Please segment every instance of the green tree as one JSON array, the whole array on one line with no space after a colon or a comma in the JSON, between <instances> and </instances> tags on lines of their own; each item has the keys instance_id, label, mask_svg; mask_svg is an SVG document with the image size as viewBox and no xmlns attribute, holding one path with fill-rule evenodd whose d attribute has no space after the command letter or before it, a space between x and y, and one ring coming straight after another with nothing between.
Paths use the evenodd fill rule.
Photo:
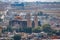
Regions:
<instances>
[{"instance_id":1,"label":"green tree","mask_svg":"<svg viewBox=\"0 0 60 40\"><path fill-rule=\"evenodd\" d=\"M32 28L31 27L22 28L24 29L24 32L28 33L32 33Z\"/></svg>"},{"instance_id":2,"label":"green tree","mask_svg":"<svg viewBox=\"0 0 60 40\"><path fill-rule=\"evenodd\" d=\"M42 25L43 29L45 27L50 27L50 24L46 24Z\"/></svg>"},{"instance_id":3,"label":"green tree","mask_svg":"<svg viewBox=\"0 0 60 40\"><path fill-rule=\"evenodd\" d=\"M2 22L4 20L0 18L0 22Z\"/></svg>"},{"instance_id":4,"label":"green tree","mask_svg":"<svg viewBox=\"0 0 60 40\"><path fill-rule=\"evenodd\" d=\"M41 10L38 14L38 16L42 16L43 14L43 12Z\"/></svg>"},{"instance_id":5,"label":"green tree","mask_svg":"<svg viewBox=\"0 0 60 40\"><path fill-rule=\"evenodd\" d=\"M23 28L19 28L19 32L31 33L32 33L32 28L30 27L25 27Z\"/></svg>"},{"instance_id":6,"label":"green tree","mask_svg":"<svg viewBox=\"0 0 60 40\"><path fill-rule=\"evenodd\" d=\"M6 32L6 31L5 27L3 30L2 28L2 33Z\"/></svg>"},{"instance_id":7,"label":"green tree","mask_svg":"<svg viewBox=\"0 0 60 40\"><path fill-rule=\"evenodd\" d=\"M14 35L13 39L16 40L21 40L21 36L16 34L17 35Z\"/></svg>"},{"instance_id":8,"label":"green tree","mask_svg":"<svg viewBox=\"0 0 60 40\"><path fill-rule=\"evenodd\" d=\"M11 32L13 31L12 27L10 25L8 26L7 27L6 31Z\"/></svg>"},{"instance_id":9,"label":"green tree","mask_svg":"<svg viewBox=\"0 0 60 40\"><path fill-rule=\"evenodd\" d=\"M38 33L41 32L41 27L36 27L38 28L32 28L32 32Z\"/></svg>"},{"instance_id":10,"label":"green tree","mask_svg":"<svg viewBox=\"0 0 60 40\"><path fill-rule=\"evenodd\" d=\"M60 35L60 34L59 30L57 33L57 30L53 30L49 24L45 24L41 27L43 27L43 31L47 33L49 36L54 35Z\"/></svg>"},{"instance_id":11,"label":"green tree","mask_svg":"<svg viewBox=\"0 0 60 40\"><path fill-rule=\"evenodd\" d=\"M9 26L8 25L6 30L5 27L3 30L2 28L2 33L7 32L12 32L12 28Z\"/></svg>"},{"instance_id":12,"label":"green tree","mask_svg":"<svg viewBox=\"0 0 60 40\"><path fill-rule=\"evenodd\" d=\"M49 36L53 35L53 31L50 25L49 24L46 24L42 25L42 31L43 31L49 35Z\"/></svg>"},{"instance_id":13,"label":"green tree","mask_svg":"<svg viewBox=\"0 0 60 40\"><path fill-rule=\"evenodd\" d=\"M44 27L43 30L44 32L48 33L52 31L53 30L49 27Z\"/></svg>"},{"instance_id":14,"label":"green tree","mask_svg":"<svg viewBox=\"0 0 60 40\"><path fill-rule=\"evenodd\" d=\"M60 36L60 30L57 30L56 33L56 35Z\"/></svg>"},{"instance_id":15,"label":"green tree","mask_svg":"<svg viewBox=\"0 0 60 40\"><path fill-rule=\"evenodd\" d=\"M19 28L19 32L23 32L23 28Z\"/></svg>"},{"instance_id":16,"label":"green tree","mask_svg":"<svg viewBox=\"0 0 60 40\"><path fill-rule=\"evenodd\" d=\"M1 12L0 15L1 16L2 16Z\"/></svg>"}]
</instances>

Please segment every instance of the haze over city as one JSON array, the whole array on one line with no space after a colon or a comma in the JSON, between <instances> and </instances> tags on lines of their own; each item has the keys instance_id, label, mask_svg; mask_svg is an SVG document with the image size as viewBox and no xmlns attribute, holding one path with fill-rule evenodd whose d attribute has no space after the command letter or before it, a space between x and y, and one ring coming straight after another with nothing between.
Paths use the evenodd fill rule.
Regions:
<instances>
[{"instance_id":1,"label":"haze over city","mask_svg":"<svg viewBox=\"0 0 60 40\"><path fill-rule=\"evenodd\" d=\"M45 2L60 2L60 0L0 0L0 1L9 2L7 1L16 2L14 1L21 2L34 2L38 1Z\"/></svg>"},{"instance_id":2,"label":"haze over city","mask_svg":"<svg viewBox=\"0 0 60 40\"><path fill-rule=\"evenodd\" d=\"M0 0L0 40L56 40L54 39L59 40L60 40L60 0Z\"/></svg>"}]
</instances>

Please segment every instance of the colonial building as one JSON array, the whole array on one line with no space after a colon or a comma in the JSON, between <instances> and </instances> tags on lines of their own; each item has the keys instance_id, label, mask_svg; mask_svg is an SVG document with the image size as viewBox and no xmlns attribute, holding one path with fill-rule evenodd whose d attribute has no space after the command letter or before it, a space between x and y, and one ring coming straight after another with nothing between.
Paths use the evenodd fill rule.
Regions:
<instances>
[{"instance_id":1,"label":"colonial building","mask_svg":"<svg viewBox=\"0 0 60 40\"><path fill-rule=\"evenodd\" d=\"M50 23L52 17L55 16L60 16L55 14L59 14L60 12L60 3L58 2L59 3L55 2L28 2L20 3L16 2L14 3L8 4L10 5L7 12L6 11L5 19L8 20L9 20L9 25L12 25L13 26L17 24L18 25L21 27L33 27L42 26L40 25L44 24ZM4 11L4 13L5 13L5 12ZM52 15L52 16L51 17L51 15ZM56 21L57 21L57 20L56 19Z\"/></svg>"}]
</instances>

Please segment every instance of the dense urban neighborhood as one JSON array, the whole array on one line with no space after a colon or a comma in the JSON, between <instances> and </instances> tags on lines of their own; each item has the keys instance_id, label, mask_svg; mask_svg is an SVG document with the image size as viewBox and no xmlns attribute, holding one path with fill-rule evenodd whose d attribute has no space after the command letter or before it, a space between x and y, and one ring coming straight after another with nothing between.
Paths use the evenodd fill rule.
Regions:
<instances>
[{"instance_id":1,"label":"dense urban neighborhood","mask_svg":"<svg viewBox=\"0 0 60 40\"><path fill-rule=\"evenodd\" d=\"M0 1L0 40L50 40L54 39L58 40L59 39L60 40L60 2L37 2L39 1L33 2L4 2Z\"/></svg>"}]
</instances>

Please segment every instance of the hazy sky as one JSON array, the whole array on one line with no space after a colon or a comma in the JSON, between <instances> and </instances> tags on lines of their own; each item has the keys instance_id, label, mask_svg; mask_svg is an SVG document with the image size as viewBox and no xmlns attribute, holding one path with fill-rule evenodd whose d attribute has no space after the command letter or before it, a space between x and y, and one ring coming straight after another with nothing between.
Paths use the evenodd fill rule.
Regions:
<instances>
[{"instance_id":1,"label":"hazy sky","mask_svg":"<svg viewBox=\"0 0 60 40\"><path fill-rule=\"evenodd\" d=\"M40 1L45 2L43 1L48 2L52 1L50 2L55 1L60 1L60 0L24 0L26 1L30 2L28 1L32 2L30 1Z\"/></svg>"},{"instance_id":2,"label":"hazy sky","mask_svg":"<svg viewBox=\"0 0 60 40\"><path fill-rule=\"evenodd\" d=\"M26 2L24 1L30 2L37 1L48 2L60 2L60 0L0 0L1 1L18 1L18 2L20 1L23 2L21 1Z\"/></svg>"}]
</instances>

